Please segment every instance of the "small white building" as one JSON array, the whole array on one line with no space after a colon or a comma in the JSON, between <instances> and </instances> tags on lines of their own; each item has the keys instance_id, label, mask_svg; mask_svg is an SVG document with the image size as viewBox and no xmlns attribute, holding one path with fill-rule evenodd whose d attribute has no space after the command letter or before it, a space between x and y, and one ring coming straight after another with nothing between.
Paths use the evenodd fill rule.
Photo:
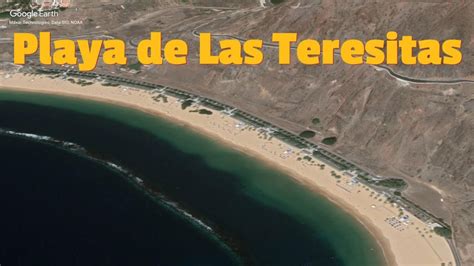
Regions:
<instances>
[{"instance_id":1,"label":"small white building","mask_svg":"<svg viewBox=\"0 0 474 266\"><path fill-rule=\"evenodd\" d=\"M343 171L343 173L344 175L349 177L353 179L355 179L358 175L358 173L354 170L350 170L352 171Z\"/></svg>"},{"instance_id":2,"label":"small white building","mask_svg":"<svg viewBox=\"0 0 474 266\"><path fill-rule=\"evenodd\" d=\"M71 3L71 0L32 0L32 5L34 5L41 6L39 7L43 10L46 10L58 8L66 8L70 7Z\"/></svg>"}]
</instances>

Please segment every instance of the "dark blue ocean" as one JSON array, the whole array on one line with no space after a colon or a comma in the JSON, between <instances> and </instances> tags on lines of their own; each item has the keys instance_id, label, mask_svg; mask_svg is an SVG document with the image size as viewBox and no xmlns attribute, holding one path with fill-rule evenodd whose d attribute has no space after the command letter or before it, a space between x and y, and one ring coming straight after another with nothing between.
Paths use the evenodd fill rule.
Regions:
<instances>
[{"instance_id":1,"label":"dark blue ocean","mask_svg":"<svg viewBox=\"0 0 474 266\"><path fill-rule=\"evenodd\" d=\"M20 265L287 265L379 265L383 263L378 246L360 224L325 199L307 190L285 175L267 167L241 153L222 146L186 128L137 111L105 104L52 96L6 92L0 92L0 190L0 262L1 266Z\"/></svg>"}]
</instances>

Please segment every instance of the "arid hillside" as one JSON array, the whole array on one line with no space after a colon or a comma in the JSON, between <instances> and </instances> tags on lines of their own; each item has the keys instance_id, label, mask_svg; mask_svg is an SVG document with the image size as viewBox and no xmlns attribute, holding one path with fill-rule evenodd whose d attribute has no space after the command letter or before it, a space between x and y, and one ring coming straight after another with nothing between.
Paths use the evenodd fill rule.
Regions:
<instances>
[{"instance_id":1,"label":"arid hillside","mask_svg":"<svg viewBox=\"0 0 474 266\"><path fill-rule=\"evenodd\" d=\"M411 185L404 195L453 224L456 242L466 262L472 263L474 231L474 209L472 192L474 184L474 84L416 84L398 80L385 72L369 66L348 66L338 61L334 66L304 66L295 62L289 66L278 66L277 61L277 50L265 47L265 62L257 67L198 66L196 57L186 67L166 66L149 68L143 72L145 79L156 80L227 102L297 132L310 128L318 131L315 142L329 136L337 136L338 142L332 149L384 176L405 177ZM382 38L390 30L419 39L449 39L458 38L463 40L463 63L456 66L395 66L392 70L409 77L433 80L474 79L474 47L473 22L474 5L469 2L448 2L406 1L395 4L367 2L351 3L336 1L289 1L277 7L220 11L213 11L210 15L194 10L162 11L161 15L169 17L181 12L196 15L185 23L163 25L163 32L168 31L168 37L181 37L197 43L193 30L238 36L244 38L262 38L270 42L272 32L298 32L302 38L329 39L361 38ZM145 34L154 28L144 26L138 30ZM315 125L311 122L318 117L321 123ZM193 46L195 54L199 47Z\"/></svg>"},{"instance_id":2,"label":"arid hillside","mask_svg":"<svg viewBox=\"0 0 474 266\"><path fill-rule=\"evenodd\" d=\"M76 35L97 32L134 41L146 37L150 31L161 31L166 38L185 38L190 46L190 59L186 66L169 65L142 67L139 78L190 91L231 104L295 132L311 129L318 132L312 141L318 142L327 137L337 137L337 143L329 148L385 177L403 177L411 184L404 195L453 225L455 243L466 265L474 264L474 83L440 84L436 82L463 79L474 80L474 1L376 1L290 0L276 6L266 3L264 8L258 0L233 1L199 0L180 1L176 0L134 0L121 3L114 1L103 1L91 4L77 2L78 12L71 9L64 12L62 16L85 19L85 23L74 28L42 27L41 30L50 30L59 35ZM291 65L285 66L278 65L278 51L271 47L264 48L265 59L263 64L256 66L204 66L197 64L198 44L195 32L208 32L244 38L259 38L270 42L272 32L299 32L300 38L329 39L344 39L351 38L366 39L383 38L390 29L402 35L412 35L416 39L463 39L463 62L454 66L391 66L392 70L403 76L433 81L421 84L400 80L381 69L367 65L353 66L344 64L337 59L335 64L330 66L304 66L293 60ZM11 47L1 43L1 61L11 58ZM109 66L100 66L98 71L114 72L137 77ZM7 35L17 29L7 29ZM317 117L320 123L312 122Z\"/></svg>"}]
</instances>

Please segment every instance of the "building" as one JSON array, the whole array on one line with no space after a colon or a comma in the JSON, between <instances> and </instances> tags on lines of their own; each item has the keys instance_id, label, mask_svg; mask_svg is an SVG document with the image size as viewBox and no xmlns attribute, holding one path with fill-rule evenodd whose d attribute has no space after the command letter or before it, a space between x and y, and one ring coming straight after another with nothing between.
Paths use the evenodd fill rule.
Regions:
<instances>
[{"instance_id":1,"label":"building","mask_svg":"<svg viewBox=\"0 0 474 266\"><path fill-rule=\"evenodd\" d=\"M68 8L70 6L71 2L71 0L54 0L54 2L53 6L57 8L57 7L62 8Z\"/></svg>"},{"instance_id":2,"label":"building","mask_svg":"<svg viewBox=\"0 0 474 266\"><path fill-rule=\"evenodd\" d=\"M42 0L41 9L45 10L52 9L53 7L54 1L52 0Z\"/></svg>"},{"instance_id":3,"label":"building","mask_svg":"<svg viewBox=\"0 0 474 266\"><path fill-rule=\"evenodd\" d=\"M68 8L70 6L71 2L70 0L59 0L60 4L59 2L59 7L64 8Z\"/></svg>"},{"instance_id":4,"label":"building","mask_svg":"<svg viewBox=\"0 0 474 266\"><path fill-rule=\"evenodd\" d=\"M35 5L39 6L42 10L46 10L58 8L66 8L70 7L71 3L71 0L32 0L32 5Z\"/></svg>"}]
</instances>

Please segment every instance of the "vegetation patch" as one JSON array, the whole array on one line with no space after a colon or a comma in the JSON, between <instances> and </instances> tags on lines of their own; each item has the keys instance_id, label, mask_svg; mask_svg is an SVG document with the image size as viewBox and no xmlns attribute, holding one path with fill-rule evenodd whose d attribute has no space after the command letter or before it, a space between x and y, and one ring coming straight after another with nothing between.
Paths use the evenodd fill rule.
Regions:
<instances>
[{"instance_id":1,"label":"vegetation patch","mask_svg":"<svg viewBox=\"0 0 474 266\"><path fill-rule=\"evenodd\" d=\"M310 130L307 130L302 132L298 135L301 137L306 138L313 138L316 134L315 132Z\"/></svg>"},{"instance_id":2,"label":"vegetation patch","mask_svg":"<svg viewBox=\"0 0 474 266\"><path fill-rule=\"evenodd\" d=\"M186 100L182 102L181 107L183 110L184 110L189 107L192 106L193 102L192 100Z\"/></svg>"},{"instance_id":3,"label":"vegetation patch","mask_svg":"<svg viewBox=\"0 0 474 266\"><path fill-rule=\"evenodd\" d=\"M335 171L331 171L331 175L337 179L340 179L341 177L341 175L338 175Z\"/></svg>"},{"instance_id":4,"label":"vegetation patch","mask_svg":"<svg viewBox=\"0 0 474 266\"><path fill-rule=\"evenodd\" d=\"M434 230L435 233L443 237L450 239L452 235L452 232L450 228L444 227L435 227Z\"/></svg>"},{"instance_id":5,"label":"vegetation patch","mask_svg":"<svg viewBox=\"0 0 474 266\"><path fill-rule=\"evenodd\" d=\"M140 71L142 66L142 64L141 64L139 62L132 64L128 65L128 68L133 70Z\"/></svg>"},{"instance_id":6,"label":"vegetation patch","mask_svg":"<svg viewBox=\"0 0 474 266\"><path fill-rule=\"evenodd\" d=\"M284 2L286 0L270 0L272 4L279 4Z\"/></svg>"},{"instance_id":7,"label":"vegetation patch","mask_svg":"<svg viewBox=\"0 0 474 266\"><path fill-rule=\"evenodd\" d=\"M163 95L159 94L161 95L153 96L152 99L158 102L160 102L162 99L164 103L167 103L168 101L167 97Z\"/></svg>"},{"instance_id":8,"label":"vegetation patch","mask_svg":"<svg viewBox=\"0 0 474 266\"><path fill-rule=\"evenodd\" d=\"M200 114L209 115L213 114L212 113L212 111L205 109L201 109L197 110L192 110L188 112L196 112Z\"/></svg>"},{"instance_id":9,"label":"vegetation patch","mask_svg":"<svg viewBox=\"0 0 474 266\"><path fill-rule=\"evenodd\" d=\"M312 124L315 125L319 125L320 123L320 119L316 117L317 118L313 118L312 120Z\"/></svg>"},{"instance_id":10,"label":"vegetation patch","mask_svg":"<svg viewBox=\"0 0 474 266\"><path fill-rule=\"evenodd\" d=\"M0 19L6 18L10 18L9 12L7 11L3 11L5 12L0 12Z\"/></svg>"},{"instance_id":11,"label":"vegetation patch","mask_svg":"<svg viewBox=\"0 0 474 266\"><path fill-rule=\"evenodd\" d=\"M199 112L199 114L210 115L212 114L212 111L205 109L200 109Z\"/></svg>"},{"instance_id":12,"label":"vegetation patch","mask_svg":"<svg viewBox=\"0 0 474 266\"><path fill-rule=\"evenodd\" d=\"M219 105L214 104L207 101L203 101L205 102L202 102L202 105L211 109L218 111L223 111L225 108Z\"/></svg>"},{"instance_id":13,"label":"vegetation patch","mask_svg":"<svg viewBox=\"0 0 474 266\"><path fill-rule=\"evenodd\" d=\"M79 85L85 87L83 86L88 86L94 84L94 82L88 81L83 79L79 79L77 82L76 80L72 78L68 78L67 80L72 83L75 84Z\"/></svg>"},{"instance_id":14,"label":"vegetation patch","mask_svg":"<svg viewBox=\"0 0 474 266\"><path fill-rule=\"evenodd\" d=\"M373 183L373 181L370 177L365 174L359 174L358 177L364 180L369 183Z\"/></svg>"},{"instance_id":15,"label":"vegetation patch","mask_svg":"<svg viewBox=\"0 0 474 266\"><path fill-rule=\"evenodd\" d=\"M407 185L407 184L403 179L399 179L391 178L390 179L386 179L378 181L375 184L379 186L382 186L395 189L402 189L406 187Z\"/></svg>"},{"instance_id":16,"label":"vegetation patch","mask_svg":"<svg viewBox=\"0 0 474 266\"><path fill-rule=\"evenodd\" d=\"M105 82L105 83L100 84L103 86L113 87L117 87L121 85L116 83Z\"/></svg>"},{"instance_id":17,"label":"vegetation patch","mask_svg":"<svg viewBox=\"0 0 474 266\"><path fill-rule=\"evenodd\" d=\"M337 141L337 137L326 137L328 138L324 138L322 141L323 144L330 145L334 145Z\"/></svg>"}]
</instances>

